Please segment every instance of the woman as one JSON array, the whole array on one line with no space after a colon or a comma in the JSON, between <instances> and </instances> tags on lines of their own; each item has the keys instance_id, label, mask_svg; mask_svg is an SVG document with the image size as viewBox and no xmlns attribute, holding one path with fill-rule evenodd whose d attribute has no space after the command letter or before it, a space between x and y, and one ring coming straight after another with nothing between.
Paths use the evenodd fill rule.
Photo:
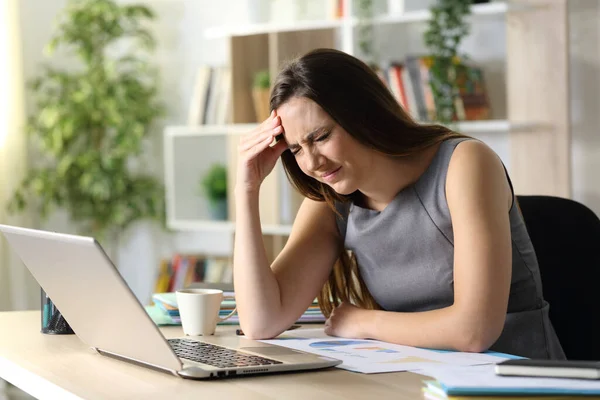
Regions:
<instances>
[{"instance_id":1,"label":"woman","mask_svg":"<svg viewBox=\"0 0 600 400\"><path fill-rule=\"evenodd\" d=\"M496 154L484 144L440 126L416 124L399 105L377 76L362 62L337 50L321 49L309 53L287 65L278 76L271 94L271 116L240 142L236 191L236 232L234 248L234 280L241 326L249 338L275 337L298 319L317 295L327 319L325 330L328 335L353 338L369 338L411 346L477 352L489 349L535 358L565 358L548 316L548 305L543 299L537 261L505 169ZM290 180L306 198L301 205L288 241L272 265L268 264L263 245L258 204L260 185L280 156Z\"/></svg>"}]
</instances>

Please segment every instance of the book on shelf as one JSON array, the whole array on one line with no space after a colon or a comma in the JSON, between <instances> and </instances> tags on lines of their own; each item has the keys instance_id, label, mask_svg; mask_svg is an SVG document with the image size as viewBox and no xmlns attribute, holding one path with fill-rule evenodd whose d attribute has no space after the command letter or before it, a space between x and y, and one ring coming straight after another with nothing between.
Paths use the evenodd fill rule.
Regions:
<instances>
[{"instance_id":1,"label":"book on shelf","mask_svg":"<svg viewBox=\"0 0 600 400\"><path fill-rule=\"evenodd\" d=\"M188 112L188 125L195 126L199 125L216 124L221 125L229 123L231 119L231 68L228 66L211 66L205 65L198 68L196 75Z\"/></svg>"},{"instance_id":2,"label":"book on shelf","mask_svg":"<svg viewBox=\"0 0 600 400\"><path fill-rule=\"evenodd\" d=\"M192 95L189 106L188 115L188 125L199 125L203 123L206 105L209 93L212 69L208 66L202 66L197 69Z\"/></svg>"},{"instance_id":3,"label":"book on shelf","mask_svg":"<svg viewBox=\"0 0 600 400\"><path fill-rule=\"evenodd\" d=\"M432 77L431 73L432 57L419 55L408 55L405 60L399 61L390 60L382 64L382 69L379 73L393 95L401 106L414 118L420 121L433 121L437 119L435 96L431 83ZM484 120L491 118L491 109L485 83L483 71L480 67L464 63L457 69L456 84L459 94L455 102L456 113L453 120L460 121Z\"/></svg>"},{"instance_id":4,"label":"book on shelf","mask_svg":"<svg viewBox=\"0 0 600 400\"><path fill-rule=\"evenodd\" d=\"M327 0L328 18L332 20L342 19L345 15L344 0Z\"/></svg>"},{"instance_id":5,"label":"book on shelf","mask_svg":"<svg viewBox=\"0 0 600 400\"><path fill-rule=\"evenodd\" d=\"M172 292L189 286L195 282L231 282L231 273L227 270L231 270L231 261L229 257L219 257L200 255L189 255L175 254L169 259L164 259L161 261L155 283L154 292L157 293Z\"/></svg>"}]
</instances>

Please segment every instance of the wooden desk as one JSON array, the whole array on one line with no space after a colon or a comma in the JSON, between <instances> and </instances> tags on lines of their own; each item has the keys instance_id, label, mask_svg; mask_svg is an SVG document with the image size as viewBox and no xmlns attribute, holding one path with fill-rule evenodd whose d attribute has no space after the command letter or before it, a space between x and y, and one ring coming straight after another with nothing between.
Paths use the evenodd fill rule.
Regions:
<instances>
[{"instance_id":1,"label":"wooden desk","mask_svg":"<svg viewBox=\"0 0 600 400\"><path fill-rule=\"evenodd\" d=\"M40 333L40 313L36 311L19 312L0 312L0 376L35 397L42 399L181 399L207 399L214 400L237 399L359 399L366 398L422 399L421 389L423 376L406 372L369 375L349 372L335 368L330 370L245 377L222 380L206 381L185 380L174 376L99 355L89 348L74 335L45 335ZM166 327L161 329L166 337L182 336L181 327ZM217 333L234 334L235 327L218 327Z\"/></svg>"}]
</instances>

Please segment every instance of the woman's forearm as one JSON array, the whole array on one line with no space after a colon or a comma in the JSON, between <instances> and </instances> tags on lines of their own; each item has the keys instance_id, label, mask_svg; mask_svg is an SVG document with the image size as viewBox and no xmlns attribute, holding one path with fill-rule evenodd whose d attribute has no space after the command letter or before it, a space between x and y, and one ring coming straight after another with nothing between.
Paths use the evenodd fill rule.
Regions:
<instances>
[{"instance_id":1,"label":"woman's forearm","mask_svg":"<svg viewBox=\"0 0 600 400\"><path fill-rule=\"evenodd\" d=\"M255 338L270 337L279 333L286 327L278 327L279 316L282 312L279 286L275 276L270 267L265 251L259 213L259 196L258 191L252 192L236 190L236 226L234 244L234 279L236 302L242 327L247 336Z\"/></svg>"},{"instance_id":2,"label":"woman's forearm","mask_svg":"<svg viewBox=\"0 0 600 400\"><path fill-rule=\"evenodd\" d=\"M480 352L488 349L497 339L502 331L494 326L500 326L504 323L493 323L482 318L469 317L453 306L430 311L407 313L382 311L378 310L366 310L364 329L364 336L373 339L410 346L473 352Z\"/></svg>"}]
</instances>

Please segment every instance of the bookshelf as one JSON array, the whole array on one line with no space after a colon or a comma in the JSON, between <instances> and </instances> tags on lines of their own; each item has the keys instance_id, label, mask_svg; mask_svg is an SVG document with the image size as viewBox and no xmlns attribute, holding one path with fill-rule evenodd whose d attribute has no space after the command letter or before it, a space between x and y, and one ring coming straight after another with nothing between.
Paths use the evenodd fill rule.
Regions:
<instances>
[{"instance_id":1,"label":"bookshelf","mask_svg":"<svg viewBox=\"0 0 600 400\"><path fill-rule=\"evenodd\" d=\"M351 16L334 20L314 21L301 21L293 23L270 23L252 24L237 26L219 26L206 29L204 33L205 37L211 39L271 33L308 31L324 29L337 29L347 26L353 27L358 25L358 19ZM423 9L398 13L391 13L374 17L372 22L376 25L385 24L424 22L430 19L431 15L428 9ZM477 4L472 6L472 13L474 17L500 14L504 14L511 10L518 10L523 8L523 6L514 4L510 5L505 2L496 2L485 4Z\"/></svg>"},{"instance_id":2,"label":"bookshelf","mask_svg":"<svg viewBox=\"0 0 600 400\"><path fill-rule=\"evenodd\" d=\"M176 148L191 149L203 159L199 164L206 164L206 160L202 154L202 149L215 154L214 144L204 142L203 139L220 139L228 143L233 147L239 135L245 134L255 128L258 124L252 123L246 124L237 124L206 126L171 126L166 129L164 135L165 161L165 174L168 198L168 228L179 231L205 231L233 233L235 226L233 219L229 221L211 221L201 217L184 217L179 211L183 205L180 197L189 197L191 193L182 192L182 187L187 188L194 182L184 178L184 182L177 182L184 177L192 175L200 176L200 172L191 173L190 171L199 171L198 167L189 166L187 162L177 163L177 155L182 156L182 151ZM529 122L515 123L505 120L487 120L485 121L464 121L456 123L453 128L466 134L473 135L492 133L505 133L521 131L534 131L541 128L540 124ZM291 230L291 224L269 219L263 226L263 233L271 235L288 235ZM227 156L222 153L216 157L229 164L233 163ZM186 155L187 160L195 163L193 155ZM263 210L263 214L267 213L275 218L269 210ZM263 199L266 206L270 203L267 199ZM190 143L186 143L186 139L195 139ZM270 182L273 187L276 182ZM179 170L175 167L179 164Z\"/></svg>"},{"instance_id":3,"label":"bookshelf","mask_svg":"<svg viewBox=\"0 0 600 400\"><path fill-rule=\"evenodd\" d=\"M509 169L516 192L520 194L546 194L570 197L571 191L570 170L570 137L568 95L568 33L566 0L514 0L473 5L471 19L500 18L505 25L506 56L503 62L505 77L503 84L506 97L506 112L501 119L462 122L452 125L454 129L469 135L486 134L498 134L507 136L510 161ZM337 20L305 21L288 24L271 23L214 27L204 32L206 38L225 38L229 47L229 64L231 68L231 124L214 126L172 126L165 129L165 177L167 189L167 215L169 227L176 230L224 232L234 234L235 220L233 201L229 200L229 220L220 222L207 220L199 216L179 211L184 182L177 182L181 174L176 167L180 158L175 152L179 142L182 149L192 146L223 157L233 175L236 170L237 143L240 135L247 133L256 125L251 93L252 76L256 71L268 69L273 77L284 61L317 47L335 47L354 55L357 51L356 36L357 19L352 14L352 0L346 0L345 5L349 15ZM301 199L289 186L282 168L278 165L262 186L260 208L267 251L271 259L275 257L291 230L291 223ZM399 14L385 14L374 16L373 23L377 26L384 25L393 28L426 22L431 15L427 9ZM221 141L221 149L213 152L208 145L194 144L193 140ZM233 193L234 181L229 179L229 193ZM204 162L201 151L195 162ZM282 212L285 208L288 215L283 219Z\"/></svg>"}]
</instances>

